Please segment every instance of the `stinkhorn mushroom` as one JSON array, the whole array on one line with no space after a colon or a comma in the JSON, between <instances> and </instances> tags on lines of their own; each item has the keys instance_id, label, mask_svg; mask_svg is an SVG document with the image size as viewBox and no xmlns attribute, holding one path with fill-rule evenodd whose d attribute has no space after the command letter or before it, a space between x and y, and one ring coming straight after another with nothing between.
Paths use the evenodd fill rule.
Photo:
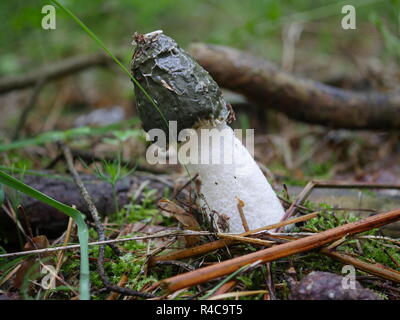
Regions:
<instances>
[{"instance_id":1,"label":"stinkhorn mushroom","mask_svg":"<svg viewBox=\"0 0 400 320\"><path fill-rule=\"evenodd\" d=\"M224 217L230 232L239 233L244 231L244 221L250 230L279 222L284 214L283 207L272 188L249 152L227 124L234 112L224 99L221 90L212 78L189 54L179 47L175 41L159 31L141 35L135 34L136 47L132 62L132 74L143 88L135 87L137 108L145 130L158 129L169 132L168 121L176 121L177 130L191 129L201 137L199 141L193 139L191 161L183 163L191 174L197 174L200 181L198 200L201 208L211 217L216 214L220 217ZM206 139L201 139L204 129L208 129ZM149 93L153 100L152 102L142 89ZM220 161L214 161L215 155ZM238 202L242 205L239 211ZM245 218L241 217L240 210ZM214 223L219 219L213 219ZM211 137L212 143L208 142Z\"/></svg>"}]
</instances>

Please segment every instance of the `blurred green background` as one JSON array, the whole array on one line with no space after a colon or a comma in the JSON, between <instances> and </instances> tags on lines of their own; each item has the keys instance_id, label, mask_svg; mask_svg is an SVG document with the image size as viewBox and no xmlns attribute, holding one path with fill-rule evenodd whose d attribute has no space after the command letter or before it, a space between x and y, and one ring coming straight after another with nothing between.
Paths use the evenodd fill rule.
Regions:
<instances>
[{"instance_id":1,"label":"blurred green background","mask_svg":"<svg viewBox=\"0 0 400 320\"><path fill-rule=\"evenodd\" d=\"M59 0L62 4L73 12L99 37L112 52L117 53L128 70L134 48L132 41L134 32L145 33L160 29L173 38L184 48L195 41L225 45L252 52L269 60L289 72L344 88L354 89L399 90L400 34L400 0L364 0L342 1L310 0L253 0L249 1L237 0L222 1L218 0L84 0ZM49 66L68 57L103 51L96 42L69 16L58 7L56 11L56 30L45 30L41 27L43 6L53 3L49 0L1 0L0 5L0 78L22 75L39 68ZM25 124L20 137L32 137L45 131L69 129L77 116L98 108L123 106L126 117L135 116L133 85L127 76L115 64L109 68L94 68L48 83L43 89L32 113ZM27 103L32 88L0 95L0 141L9 141ZM288 123L280 114L278 119L273 116L257 115L239 108L237 126L256 128L257 132L280 132L288 127ZM356 8L356 30L344 30L341 26L343 6L349 4Z\"/></svg>"},{"instance_id":2,"label":"blurred green background","mask_svg":"<svg viewBox=\"0 0 400 320\"><path fill-rule=\"evenodd\" d=\"M62 0L61 2L78 16L112 49L122 49L126 54L126 62L130 59L132 35L136 31L144 33L159 29L173 37L184 47L193 41L211 42L248 50L273 60L279 62L282 54L282 35L286 27L292 23L301 23L303 28L302 38L309 40L303 49L314 58L335 55L339 49L338 43L350 44L354 41L369 41L368 37L373 35L372 29L379 31L387 51L392 57L399 54L398 36L400 35L399 1L387 0L336 1L316 0L253 0L249 1L237 0L222 1L218 0L115 0L111 1L89 0ZM51 1L31 0L1 0L0 5L0 75L22 73L34 67L73 54L91 52L99 50L95 43L68 17L57 8L57 29L44 31L41 27L42 7ZM357 30L344 30L339 26L342 18L341 7L346 4L353 4L357 10Z\"/></svg>"}]
</instances>

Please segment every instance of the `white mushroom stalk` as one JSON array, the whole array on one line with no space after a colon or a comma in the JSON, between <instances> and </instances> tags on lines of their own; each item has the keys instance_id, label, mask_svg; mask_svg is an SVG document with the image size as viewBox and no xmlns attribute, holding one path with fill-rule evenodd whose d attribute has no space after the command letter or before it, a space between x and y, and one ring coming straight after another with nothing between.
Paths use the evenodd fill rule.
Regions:
<instances>
[{"instance_id":1,"label":"white mushroom stalk","mask_svg":"<svg viewBox=\"0 0 400 320\"><path fill-rule=\"evenodd\" d=\"M204 143L204 138L198 145L198 163L188 163L187 166L192 176L197 174L201 182L200 187L201 196L199 202L203 210L209 214L217 224L217 228L223 228L224 216L228 217L229 231L235 233L245 232L244 227L246 223L250 230L279 222L284 214L283 208L274 191L250 153L240 140L235 136L234 131L223 121L214 127L215 130L208 131L209 127L196 129L197 134L200 138L202 129L205 137L210 132L210 143ZM242 209L245 219L245 222L241 216L238 207L240 200L245 205ZM209 155L208 164L203 164L201 157L206 158L204 154ZM221 214L219 218L215 213Z\"/></svg>"},{"instance_id":2,"label":"white mushroom stalk","mask_svg":"<svg viewBox=\"0 0 400 320\"><path fill-rule=\"evenodd\" d=\"M185 133L184 129L192 129L187 143L182 143L177 157L193 176L198 173L199 182L199 205L218 229L226 229L233 233L242 233L246 227L253 229L279 222L284 214L283 208L271 186L249 152L227 124L234 112L225 101L218 86L208 73L188 54L177 45L175 41L158 31L145 35L135 35L135 41L137 45L133 59L132 68L133 74L145 90L150 93L157 105L157 111L140 89L135 87L138 110L145 130L160 129L164 132L169 132L168 121L176 121L178 133ZM239 211L238 203L244 204ZM188 150L190 155L182 158Z\"/></svg>"}]
</instances>

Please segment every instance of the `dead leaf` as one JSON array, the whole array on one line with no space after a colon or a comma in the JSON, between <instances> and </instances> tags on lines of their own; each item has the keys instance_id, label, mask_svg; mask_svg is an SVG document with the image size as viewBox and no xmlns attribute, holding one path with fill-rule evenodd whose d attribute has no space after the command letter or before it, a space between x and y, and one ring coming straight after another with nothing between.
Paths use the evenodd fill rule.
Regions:
<instances>
[{"instance_id":1,"label":"dead leaf","mask_svg":"<svg viewBox=\"0 0 400 320\"><path fill-rule=\"evenodd\" d=\"M199 224L193 215L189 213L184 209L177 204L169 200L165 199L158 200L158 205L162 212L168 216L172 216L180 222L185 230L199 231L201 229ZM199 236L185 236L186 245L189 247L193 246L197 244L199 240Z\"/></svg>"},{"instance_id":2,"label":"dead leaf","mask_svg":"<svg viewBox=\"0 0 400 320\"><path fill-rule=\"evenodd\" d=\"M37 260L38 256L42 257L46 256L42 254L40 255L36 255L28 258L21 263L21 266L18 270L14 279L13 284L15 288L20 289L24 281L27 272L33 267ZM44 249L50 246L46 236L38 236L32 238L32 241L28 241L24 246L24 251L29 251L39 249Z\"/></svg>"}]
</instances>

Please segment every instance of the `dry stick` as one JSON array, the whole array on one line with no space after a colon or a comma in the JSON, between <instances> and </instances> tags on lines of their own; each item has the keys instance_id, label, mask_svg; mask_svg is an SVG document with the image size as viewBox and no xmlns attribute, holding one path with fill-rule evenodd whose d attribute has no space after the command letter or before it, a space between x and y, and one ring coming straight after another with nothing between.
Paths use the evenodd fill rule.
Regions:
<instances>
[{"instance_id":1,"label":"dry stick","mask_svg":"<svg viewBox=\"0 0 400 320\"><path fill-rule=\"evenodd\" d=\"M209 300L213 297L223 294L227 293L233 289L236 286L237 282L236 280L231 280L227 282L215 291L215 293L210 296Z\"/></svg>"},{"instance_id":2,"label":"dry stick","mask_svg":"<svg viewBox=\"0 0 400 320\"><path fill-rule=\"evenodd\" d=\"M274 242L276 241L271 241L259 239L249 238L241 236L229 234L217 233L217 236L220 238L226 239L234 241L249 243L258 245L267 246L271 246L276 243Z\"/></svg>"},{"instance_id":3,"label":"dry stick","mask_svg":"<svg viewBox=\"0 0 400 320\"><path fill-rule=\"evenodd\" d=\"M20 76L15 76L5 77L0 79L0 94L14 90L23 89L35 85L39 79L45 79L46 82L51 80L60 78L96 66L104 66L112 64L112 59L107 54L102 53L98 54L95 54L76 56L52 64Z\"/></svg>"},{"instance_id":4,"label":"dry stick","mask_svg":"<svg viewBox=\"0 0 400 320\"><path fill-rule=\"evenodd\" d=\"M241 199L237 198L236 197L237 201L237 206L241 219L242 225L246 233L247 232L250 230L248 225L247 220L245 216L243 211L244 203Z\"/></svg>"},{"instance_id":5,"label":"dry stick","mask_svg":"<svg viewBox=\"0 0 400 320\"><path fill-rule=\"evenodd\" d=\"M24 228L28 234L28 238L31 243L33 243L32 240L34 236L33 237L33 232L31 226L30 221L27 214L26 214L25 210L23 206L19 205L17 208L18 211L22 217L24 222Z\"/></svg>"},{"instance_id":6,"label":"dry stick","mask_svg":"<svg viewBox=\"0 0 400 320\"><path fill-rule=\"evenodd\" d=\"M118 286L121 287L125 287L125 286L129 279L125 274L123 274L120 279L118 283ZM111 292L106 299L107 300L117 300L119 298L120 294L116 292Z\"/></svg>"},{"instance_id":7,"label":"dry stick","mask_svg":"<svg viewBox=\"0 0 400 320\"><path fill-rule=\"evenodd\" d=\"M198 232L187 230L176 230L169 232L160 232L152 235L131 237L101 241L91 242L87 244L90 246L97 245L101 245L113 243L142 240L158 238L163 238L171 236L177 237L178 236L202 236L211 235L214 233L204 231ZM27 255L47 253L66 250L76 249L80 249L80 244L72 244L74 245L63 246L41 249L27 251L23 251L3 254L0 254L0 259Z\"/></svg>"},{"instance_id":8,"label":"dry stick","mask_svg":"<svg viewBox=\"0 0 400 320\"><path fill-rule=\"evenodd\" d=\"M62 148L66 159L69 170L72 173L74 180L78 187L85 201L88 206L93 218L95 222L100 241L105 241L104 226L101 224L99 215L97 209L94 205L92 200L85 187L79 175L74 167L72 155L70 150L65 144ZM99 256L97 262L97 266L98 272L103 282L107 288L111 291L117 292L122 294L142 297L147 298L154 297L154 295L140 292L126 288L119 287L111 283L111 282L106 274L104 267L104 245L101 245L99 249Z\"/></svg>"},{"instance_id":9,"label":"dry stick","mask_svg":"<svg viewBox=\"0 0 400 320\"><path fill-rule=\"evenodd\" d=\"M52 279L53 277L54 281L58 278L58 275L61 269L62 263L63 265L64 251L59 251L57 255L57 261L56 268L54 272L54 274L52 274ZM64 246L68 244L71 234L74 220L70 216L68 223L67 229L65 235L64 241L63 242ZM46 291L44 298L45 300L48 297L51 291Z\"/></svg>"},{"instance_id":10,"label":"dry stick","mask_svg":"<svg viewBox=\"0 0 400 320\"><path fill-rule=\"evenodd\" d=\"M265 278L266 286L268 290L269 296L269 300L276 300L275 288L275 284L274 284L272 272L271 267L271 263L266 263L266 267Z\"/></svg>"},{"instance_id":11,"label":"dry stick","mask_svg":"<svg viewBox=\"0 0 400 320\"><path fill-rule=\"evenodd\" d=\"M256 290L252 291L242 291L232 292L221 294L214 296L212 296L206 300L222 300L228 298L237 298L241 296L255 295L258 294L266 293L269 291L263 290Z\"/></svg>"},{"instance_id":12,"label":"dry stick","mask_svg":"<svg viewBox=\"0 0 400 320\"><path fill-rule=\"evenodd\" d=\"M362 212L366 212L377 213L377 210L373 209L361 208L356 208L338 207L337 207L329 209L332 211L349 211ZM297 208L297 212L299 212L304 215L310 212L313 212L313 209L307 208L301 205L295 205ZM279 200L285 204L286 206L291 207L289 206L293 204L284 198L278 195ZM322 208L319 209L322 210Z\"/></svg>"},{"instance_id":13,"label":"dry stick","mask_svg":"<svg viewBox=\"0 0 400 320\"><path fill-rule=\"evenodd\" d=\"M353 182L331 181L310 181L296 198L289 208L286 212L282 220L283 221L290 218L296 213L297 209L305 200L310 195L314 188L330 188L334 189L339 188L339 189L344 188L350 188L348 189L357 188L363 189L364 188L387 189L400 189L400 184L379 184L373 183ZM281 231L281 228L278 228L277 231Z\"/></svg>"},{"instance_id":14,"label":"dry stick","mask_svg":"<svg viewBox=\"0 0 400 320\"><path fill-rule=\"evenodd\" d=\"M65 238L63 243L65 247L68 243L71 235L73 224L73 220L70 216L69 220L65 237ZM57 256L58 261L56 267L56 274L58 274L61 268L61 266L63 262L64 252L60 250Z\"/></svg>"},{"instance_id":15,"label":"dry stick","mask_svg":"<svg viewBox=\"0 0 400 320\"><path fill-rule=\"evenodd\" d=\"M320 181L316 180L318 181L314 181L315 187L321 188L325 188L340 189L347 188L351 189L358 188L362 189L366 188L371 189L399 189L400 191L400 184L395 184L375 183L363 182L341 181Z\"/></svg>"},{"instance_id":16,"label":"dry stick","mask_svg":"<svg viewBox=\"0 0 400 320\"><path fill-rule=\"evenodd\" d=\"M386 254L397 267L400 268L400 263L394 258L393 257L388 251L386 248L383 248L383 250Z\"/></svg>"},{"instance_id":17,"label":"dry stick","mask_svg":"<svg viewBox=\"0 0 400 320\"><path fill-rule=\"evenodd\" d=\"M169 261L159 261L158 260L157 265L174 265L186 270L189 271L195 270L195 269L192 265L179 261L167 260Z\"/></svg>"},{"instance_id":18,"label":"dry stick","mask_svg":"<svg viewBox=\"0 0 400 320\"><path fill-rule=\"evenodd\" d=\"M373 264L362 261L358 259L342 253L324 248L319 251L323 254L338 260L346 264L352 265L356 268L385 279L400 283L400 272L382 265L380 264Z\"/></svg>"},{"instance_id":19,"label":"dry stick","mask_svg":"<svg viewBox=\"0 0 400 320\"><path fill-rule=\"evenodd\" d=\"M197 174L189 179L183 186L178 189L180 190L177 190L172 198L172 200L177 198L183 190L198 178L199 174L197 172Z\"/></svg>"},{"instance_id":20,"label":"dry stick","mask_svg":"<svg viewBox=\"0 0 400 320\"><path fill-rule=\"evenodd\" d=\"M359 221L341 226L310 236L262 250L232 259L210 266L198 269L194 271L175 276L161 281L161 285L165 287L170 293L180 289L200 284L231 273L243 266L259 260L263 262L269 262L295 254L314 249L337 240L343 237L366 231L372 229L394 222L400 219L400 209L389 212L375 215Z\"/></svg>"},{"instance_id":21,"label":"dry stick","mask_svg":"<svg viewBox=\"0 0 400 320\"><path fill-rule=\"evenodd\" d=\"M38 98L40 93L46 82L46 78L41 78L36 81L36 82L35 86L20 116L14 132L13 139L13 140L17 140L19 138L20 134L21 131L24 126L29 115L34 109L36 105L36 102Z\"/></svg>"},{"instance_id":22,"label":"dry stick","mask_svg":"<svg viewBox=\"0 0 400 320\"><path fill-rule=\"evenodd\" d=\"M367 239L378 240L385 241L393 243L398 246L400 246L400 239L394 239L389 237L379 236L367 235L363 235L365 236L358 236L357 239Z\"/></svg>"},{"instance_id":23,"label":"dry stick","mask_svg":"<svg viewBox=\"0 0 400 320\"><path fill-rule=\"evenodd\" d=\"M231 240L218 240L212 242L206 243L202 245L177 251L163 255L157 256L152 258L149 262L150 265L154 265L157 261L174 260L178 260L203 254L216 250L223 247L231 245L235 241ZM314 212L306 215L288 220L275 224L253 230L243 233L237 236L243 237L262 231L274 229L283 226L300 222L306 221L315 217L320 213L318 212Z\"/></svg>"},{"instance_id":24,"label":"dry stick","mask_svg":"<svg viewBox=\"0 0 400 320\"><path fill-rule=\"evenodd\" d=\"M315 181L310 181L304 188L296 198L285 213L286 214L282 217L282 221L284 221L292 217L295 213L299 205L301 205L306 198L308 197L312 190L315 185ZM279 227L278 229L277 227L277 232L281 232L281 227Z\"/></svg>"},{"instance_id":25,"label":"dry stick","mask_svg":"<svg viewBox=\"0 0 400 320\"><path fill-rule=\"evenodd\" d=\"M61 144L62 148L67 164L68 168L71 173L76 184L84 200L87 205L95 224L96 229L99 236L99 240L102 241L106 240L105 237L104 227L101 221L100 216L96 207L94 204L92 199L85 187L82 180L79 175L74 166L72 153L69 147L65 145ZM112 244L108 244L113 251L118 255L120 255L119 249Z\"/></svg>"}]
</instances>

